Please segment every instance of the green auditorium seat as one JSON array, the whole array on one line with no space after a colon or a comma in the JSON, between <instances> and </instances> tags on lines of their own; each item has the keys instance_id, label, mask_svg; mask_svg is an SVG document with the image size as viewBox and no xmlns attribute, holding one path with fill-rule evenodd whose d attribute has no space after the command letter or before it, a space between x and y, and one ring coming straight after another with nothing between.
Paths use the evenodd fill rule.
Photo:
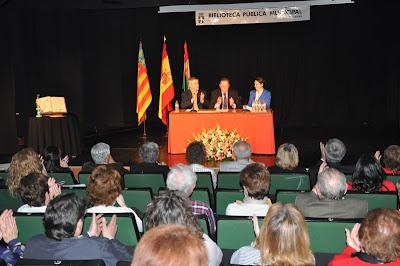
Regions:
<instances>
[{"instance_id":1,"label":"green auditorium seat","mask_svg":"<svg viewBox=\"0 0 400 266\"><path fill-rule=\"evenodd\" d=\"M6 185L8 177L8 172L4 171L0 171L0 178L4 180L4 181Z\"/></svg>"},{"instance_id":2,"label":"green auditorium seat","mask_svg":"<svg viewBox=\"0 0 400 266\"><path fill-rule=\"evenodd\" d=\"M79 172L78 176L79 178L79 183L82 184L88 185L89 180L89 176L92 174L89 172Z\"/></svg>"},{"instance_id":3,"label":"green auditorium seat","mask_svg":"<svg viewBox=\"0 0 400 266\"><path fill-rule=\"evenodd\" d=\"M293 205L298 194L309 192L309 191L288 190L287 190L277 190L276 193L276 202L280 202L284 204L289 203L293 203Z\"/></svg>"},{"instance_id":4,"label":"green auditorium seat","mask_svg":"<svg viewBox=\"0 0 400 266\"><path fill-rule=\"evenodd\" d=\"M209 190L210 194L210 195L214 195L214 189L213 185L212 176L210 172L203 172L199 173L196 173L197 177L196 189L197 188L206 188Z\"/></svg>"},{"instance_id":5,"label":"green auditorium seat","mask_svg":"<svg viewBox=\"0 0 400 266\"><path fill-rule=\"evenodd\" d=\"M153 195L152 192L151 188L128 188L123 190L122 191L122 192L125 202L127 206L132 208L132 207L137 209L144 214L146 210L147 206L152 200Z\"/></svg>"},{"instance_id":6,"label":"green auditorium seat","mask_svg":"<svg viewBox=\"0 0 400 266\"><path fill-rule=\"evenodd\" d=\"M49 176L54 178L55 179L57 183L61 183L67 185L73 185L76 183L74 178L72 172L60 173L54 172L50 172L52 173L48 173Z\"/></svg>"},{"instance_id":7,"label":"green auditorium seat","mask_svg":"<svg viewBox=\"0 0 400 266\"><path fill-rule=\"evenodd\" d=\"M18 237L21 242L21 243L26 244L31 238L32 237L39 234L44 234L43 215L45 214L39 213L26 214L24 213L18 213L14 212L14 217L15 217L18 229Z\"/></svg>"},{"instance_id":8,"label":"green auditorium seat","mask_svg":"<svg viewBox=\"0 0 400 266\"><path fill-rule=\"evenodd\" d=\"M194 200L200 201L207 204L211 207L212 207L212 204L211 204L213 201L211 199L209 191L207 188L195 188L191 196L191 199Z\"/></svg>"},{"instance_id":9,"label":"green auditorium seat","mask_svg":"<svg viewBox=\"0 0 400 266\"><path fill-rule=\"evenodd\" d=\"M368 193L364 193L349 191L346 195L347 198L352 198L363 199L367 201L368 203L368 211L378 208L384 208L397 209L398 207L398 196L396 192L384 192Z\"/></svg>"},{"instance_id":10,"label":"green auditorium seat","mask_svg":"<svg viewBox=\"0 0 400 266\"><path fill-rule=\"evenodd\" d=\"M64 195L65 194L74 193L79 196L85 199L87 199L87 191L86 187L62 187L61 193Z\"/></svg>"},{"instance_id":11,"label":"green auditorium seat","mask_svg":"<svg viewBox=\"0 0 400 266\"><path fill-rule=\"evenodd\" d=\"M400 175L386 175L386 179L394 183L395 184L396 184L400 176Z\"/></svg>"},{"instance_id":12,"label":"green auditorium seat","mask_svg":"<svg viewBox=\"0 0 400 266\"><path fill-rule=\"evenodd\" d=\"M219 172L218 175L217 184L217 188L220 189L241 189L240 180L240 172Z\"/></svg>"},{"instance_id":13,"label":"green auditorium seat","mask_svg":"<svg viewBox=\"0 0 400 266\"><path fill-rule=\"evenodd\" d=\"M23 203L19 196L15 197L12 197L9 192L8 188L1 188L0 191L0 211L5 209L9 209L16 210L21 206L23 205Z\"/></svg>"},{"instance_id":14,"label":"green auditorium seat","mask_svg":"<svg viewBox=\"0 0 400 266\"><path fill-rule=\"evenodd\" d=\"M244 197L243 192L244 191L238 190L218 189L217 188L216 195L216 213L219 215L225 215L225 212L227 207L230 203L234 203L237 200L243 200Z\"/></svg>"},{"instance_id":15,"label":"green auditorium seat","mask_svg":"<svg viewBox=\"0 0 400 266\"><path fill-rule=\"evenodd\" d=\"M307 220L306 218L306 223L308 230L310 241L311 248L314 253L335 253L333 254L341 253L344 248L345 248L346 244L345 228L351 230L354 224L363 221L360 219L317 219Z\"/></svg>"},{"instance_id":16,"label":"green auditorium seat","mask_svg":"<svg viewBox=\"0 0 400 266\"><path fill-rule=\"evenodd\" d=\"M150 187L152 190L153 195L155 195L160 187L164 187L166 186L163 174L161 173L145 173L141 174L137 173L130 173L124 175L124 187L127 188L146 188Z\"/></svg>"},{"instance_id":17,"label":"green auditorium seat","mask_svg":"<svg viewBox=\"0 0 400 266\"><path fill-rule=\"evenodd\" d=\"M119 240L122 243L128 246L135 246L139 242L140 236L136 222L134 214L130 213L117 213L117 225L118 229L116 234L115 239ZM84 231L87 231L89 229L92 218L92 214L86 214L84 221ZM113 214L102 214L107 220L109 222Z\"/></svg>"},{"instance_id":18,"label":"green auditorium seat","mask_svg":"<svg viewBox=\"0 0 400 266\"><path fill-rule=\"evenodd\" d=\"M271 174L271 185L269 190L269 194L271 195L275 195L276 194L276 190L303 190L305 191L310 190L310 180L308 175L306 174Z\"/></svg>"}]
</instances>

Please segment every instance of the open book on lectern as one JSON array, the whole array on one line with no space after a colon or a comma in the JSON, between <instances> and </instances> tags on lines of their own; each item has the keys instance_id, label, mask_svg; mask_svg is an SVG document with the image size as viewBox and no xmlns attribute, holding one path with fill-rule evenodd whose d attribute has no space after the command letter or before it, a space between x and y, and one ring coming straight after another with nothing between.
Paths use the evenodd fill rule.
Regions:
<instances>
[{"instance_id":1,"label":"open book on lectern","mask_svg":"<svg viewBox=\"0 0 400 266\"><path fill-rule=\"evenodd\" d=\"M47 97L38 98L37 100L37 104L40 109L42 115L59 115L66 114L67 110L66 106L65 99L64 97L59 97L45 96Z\"/></svg>"}]
</instances>

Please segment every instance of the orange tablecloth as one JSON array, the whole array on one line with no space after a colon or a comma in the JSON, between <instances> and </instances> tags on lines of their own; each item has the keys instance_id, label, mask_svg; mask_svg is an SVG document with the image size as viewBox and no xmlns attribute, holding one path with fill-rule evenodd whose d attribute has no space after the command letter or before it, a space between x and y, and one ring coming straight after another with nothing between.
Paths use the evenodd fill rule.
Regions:
<instances>
[{"instance_id":1,"label":"orange tablecloth","mask_svg":"<svg viewBox=\"0 0 400 266\"><path fill-rule=\"evenodd\" d=\"M250 112L244 112L240 110L225 112L214 112L210 111L194 113L182 110L179 112L170 112L169 117L168 146L168 152L174 154L185 153L185 149L194 135L199 133L203 130L214 128L218 125L223 129L234 130L243 137L246 137L251 145L252 152L258 154L275 154L275 145L274 132L273 113L272 111L256 113Z\"/></svg>"}]
</instances>

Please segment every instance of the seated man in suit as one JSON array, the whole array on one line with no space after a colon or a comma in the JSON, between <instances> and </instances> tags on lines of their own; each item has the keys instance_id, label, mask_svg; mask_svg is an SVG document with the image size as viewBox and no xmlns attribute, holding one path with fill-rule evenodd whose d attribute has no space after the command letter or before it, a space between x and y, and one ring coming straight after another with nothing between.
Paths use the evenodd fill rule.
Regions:
<instances>
[{"instance_id":1,"label":"seated man in suit","mask_svg":"<svg viewBox=\"0 0 400 266\"><path fill-rule=\"evenodd\" d=\"M163 173L165 179L169 171L169 167L165 163L161 163L157 161L159 156L159 147L157 143L153 142L147 142L142 145L139 150L139 154L142 161L138 164L133 164L131 167L131 173Z\"/></svg>"},{"instance_id":2,"label":"seated man in suit","mask_svg":"<svg viewBox=\"0 0 400 266\"><path fill-rule=\"evenodd\" d=\"M255 162L250 158L251 156L251 149L250 144L245 141L244 141L238 140L240 141L235 142L233 146L233 155L234 161L230 162L221 162L220 165L220 171L223 172L238 172L242 171L244 167L245 167L249 164Z\"/></svg>"},{"instance_id":3,"label":"seated man in suit","mask_svg":"<svg viewBox=\"0 0 400 266\"><path fill-rule=\"evenodd\" d=\"M368 212L368 204L365 200L345 198L345 195L347 191L346 179L344 174L333 168L326 168L326 162L321 167L317 182L311 192L299 194L296 198L295 204L303 214L305 217L324 218L344 218L348 219L357 218L365 218Z\"/></svg>"},{"instance_id":4,"label":"seated man in suit","mask_svg":"<svg viewBox=\"0 0 400 266\"><path fill-rule=\"evenodd\" d=\"M212 91L210 103L210 108L221 109L230 109L241 108L242 104L237 90L230 89L230 83L228 78L224 77L220 79L220 80L218 89Z\"/></svg>"},{"instance_id":5,"label":"seated man in suit","mask_svg":"<svg viewBox=\"0 0 400 266\"><path fill-rule=\"evenodd\" d=\"M186 109L192 109L196 111L200 109L207 109L208 107L208 102L206 98L206 94L205 91L201 90L199 94L199 79L196 77L191 77L188 82L189 88L189 90L182 92L181 97L181 108Z\"/></svg>"}]
</instances>

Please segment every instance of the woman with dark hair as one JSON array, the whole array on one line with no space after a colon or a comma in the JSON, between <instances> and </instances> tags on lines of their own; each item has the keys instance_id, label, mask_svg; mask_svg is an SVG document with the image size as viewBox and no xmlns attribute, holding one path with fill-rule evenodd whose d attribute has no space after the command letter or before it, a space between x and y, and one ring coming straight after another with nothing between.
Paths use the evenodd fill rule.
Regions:
<instances>
[{"instance_id":1,"label":"woman with dark hair","mask_svg":"<svg viewBox=\"0 0 400 266\"><path fill-rule=\"evenodd\" d=\"M271 99L271 92L265 89L264 90L265 80L261 77L257 77L254 81L254 86L255 90L251 90L250 92L248 104L247 103L248 108L252 108L254 102L266 103L266 109L270 109Z\"/></svg>"},{"instance_id":2,"label":"woman with dark hair","mask_svg":"<svg viewBox=\"0 0 400 266\"><path fill-rule=\"evenodd\" d=\"M71 171L68 167L68 162L69 158L68 155L61 159L61 153L59 148L55 146L47 146L44 151L42 156L44 165L48 173L49 172L71 172Z\"/></svg>"},{"instance_id":3,"label":"woman with dark hair","mask_svg":"<svg viewBox=\"0 0 400 266\"><path fill-rule=\"evenodd\" d=\"M214 188L216 188L217 180L217 173L212 169L205 166L204 165L206 161L207 155L205 146L202 142L198 141L193 141L187 146L186 151L186 159L193 172L197 173L200 172L210 172L211 174Z\"/></svg>"},{"instance_id":4,"label":"woman with dark hair","mask_svg":"<svg viewBox=\"0 0 400 266\"><path fill-rule=\"evenodd\" d=\"M392 191L396 191L396 186L390 181L385 179L386 177L378 160L372 156L364 154L358 159L352 178L352 182L347 182L348 186L348 190L358 191L367 193L374 192Z\"/></svg>"}]
</instances>

